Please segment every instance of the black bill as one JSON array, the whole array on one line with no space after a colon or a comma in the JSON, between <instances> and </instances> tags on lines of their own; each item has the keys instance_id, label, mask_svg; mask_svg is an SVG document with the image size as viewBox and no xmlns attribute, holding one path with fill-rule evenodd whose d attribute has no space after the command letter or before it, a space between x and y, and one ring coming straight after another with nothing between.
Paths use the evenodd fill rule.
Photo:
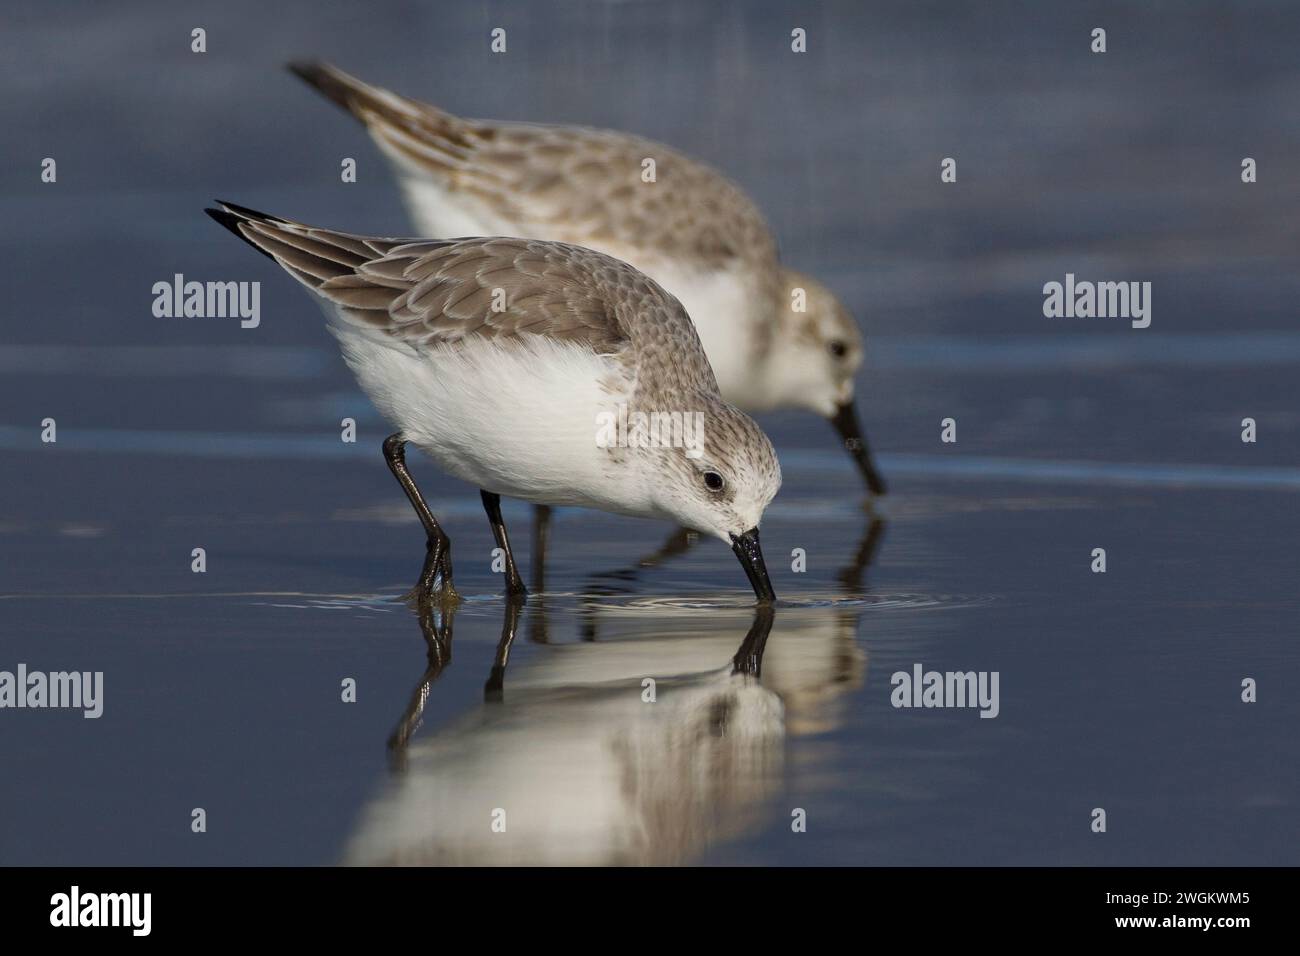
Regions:
<instances>
[{"instance_id":1,"label":"black bill","mask_svg":"<svg viewBox=\"0 0 1300 956\"><path fill-rule=\"evenodd\" d=\"M740 562L753 588L759 603L769 604L775 601L776 597L770 581L761 550L759 539L759 531L756 527L742 534L731 536L733 550Z\"/></svg>"},{"instance_id":2,"label":"black bill","mask_svg":"<svg viewBox=\"0 0 1300 956\"><path fill-rule=\"evenodd\" d=\"M849 401L838 408L836 412L829 420L843 440L844 446L856 463L872 494L877 495L884 495L887 490L886 486L872 459L869 447L862 432L854 404Z\"/></svg>"}]
</instances>

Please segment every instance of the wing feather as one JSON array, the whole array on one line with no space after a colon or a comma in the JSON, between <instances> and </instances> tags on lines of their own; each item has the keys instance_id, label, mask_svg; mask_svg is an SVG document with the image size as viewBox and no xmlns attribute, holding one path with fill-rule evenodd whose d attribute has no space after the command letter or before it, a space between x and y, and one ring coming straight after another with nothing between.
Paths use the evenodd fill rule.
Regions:
<instances>
[{"instance_id":1,"label":"wing feather","mask_svg":"<svg viewBox=\"0 0 1300 956\"><path fill-rule=\"evenodd\" d=\"M379 144L411 170L483 200L520 233L581 244L672 255L706 266L724 266L736 262L764 269L775 267L776 243L761 212L744 191L720 172L660 143L621 132L580 127L465 119L426 103L371 85L326 63L298 63L289 68L360 120ZM656 161L655 182L642 181L643 160Z\"/></svg>"},{"instance_id":2,"label":"wing feather","mask_svg":"<svg viewBox=\"0 0 1300 956\"><path fill-rule=\"evenodd\" d=\"M582 345L599 354L617 357L642 385L702 388L716 395L717 385L691 321L679 302L649 278L624 262L579 246L540 240L496 237L443 240L411 240L357 236L311 227L226 203L208 211L211 216L277 262L331 305L341 321L391 339L395 346L418 350L457 344L472 335L510 342L528 334Z\"/></svg>"}]
</instances>

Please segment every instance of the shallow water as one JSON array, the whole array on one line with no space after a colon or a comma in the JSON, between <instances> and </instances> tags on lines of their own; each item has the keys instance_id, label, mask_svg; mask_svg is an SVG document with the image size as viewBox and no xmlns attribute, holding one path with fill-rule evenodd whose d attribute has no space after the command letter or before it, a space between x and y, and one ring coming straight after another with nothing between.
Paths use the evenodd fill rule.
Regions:
<instances>
[{"instance_id":1,"label":"shallow water","mask_svg":"<svg viewBox=\"0 0 1300 956\"><path fill-rule=\"evenodd\" d=\"M28 462L38 516L109 474L140 498L84 500L53 521L33 517L6 530L7 547L23 553L0 604L9 658L37 666L105 671L105 717L14 710L3 745L8 766L3 852L8 862L646 861L779 862L1289 862L1295 790L1291 563L1277 523L1294 519L1293 493L910 478L873 520L826 489L850 478L850 469L794 470L763 532L780 595L758 681L733 678L732 661L755 619L739 570L723 545L706 541L657 567L632 570L658 543L658 526L569 510L556 516L547 584L519 618L499 700L484 697L508 615L486 557L492 541L473 510L447 508L464 602L451 618L450 659L432 682L401 773L389 742L431 667L422 621L395 598L418 570L419 528L396 507L378 460L320 473L286 510L277 489L293 487L295 465L242 458L212 479L210 462L89 454ZM890 674L925 668L1000 672L1000 715L989 721L970 711L893 709ZM526 834L551 821L545 841L483 842L497 806ZM202 805L220 839L198 840L187 827L190 808ZM1115 840L1091 841L1086 814L1106 806ZM1261 704L1236 701L1242 676L1260 680ZM206 575L189 573L189 549L199 543L210 555ZM796 576L779 556L805 547L809 570ZM1106 545L1108 574L1089 573L1089 550ZM340 680L357 680L357 703L340 703ZM808 832L790 833L793 808L807 811ZM526 512L507 512L525 549ZM644 678L660 682L655 704L642 702ZM141 499L169 520L142 520Z\"/></svg>"},{"instance_id":2,"label":"shallow water","mask_svg":"<svg viewBox=\"0 0 1300 956\"><path fill-rule=\"evenodd\" d=\"M689 4L537 4L512 34L512 56L489 67L469 41L509 12L504 4L407 14L402 29L354 11L270 23L260 5L232 3L203 13L213 46L202 63L183 52L192 17L83 10L81 56L37 9L13 14L4 141L3 328L0 380L0 668L104 671L104 716L90 721L71 711L0 710L0 862L53 864L459 862L1297 864L1296 536L1300 529L1300 334L1295 325L1295 186L1280 170L1300 134L1279 108L1300 90L1295 16L1270 6L1211 17L1157 4L1113 21L1107 67L1071 56L1084 23L996 4L977 17L829 6L808 24L827 52L796 65L763 52L789 35L782 6L736 5L714 23ZM892 491L871 513L827 426L795 414L766 417L786 479L762 532L780 604L767 628L728 549L710 540L656 559L672 528L570 509L556 513L545 580L516 620L504 674L493 675L511 626L478 497L413 454L411 467L452 538L462 604L450 618L423 619L397 600L419 571L423 536L378 455L384 428L356 390L305 295L198 213L213 195L360 231L401 231L396 194L361 132L278 70L283 59L327 54L351 70L470 113L615 125L663 138L724 166L760 198L792 262L828 277L870 332L860 408ZM1153 327L1043 319L1040 285L1067 272L1154 281ZM175 272L263 281L262 327L150 317L150 284ZM999 712L891 707L891 675L923 669L999 672ZM530 576L529 509L508 501L505 516ZM961 156L961 191L941 193L931 167L951 151ZM42 187L28 169L47 153L60 157L59 186ZM1233 170L1248 150L1269 174L1245 188ZM360 157L361 181L337 183L340 155ZM57 418L59 442L42 446L36 422ZM957 445L938 442L940 418L958 419ZM337 441L342 416L358 420L358 444ZM1257 444L1238 440L1244 416L1260 423ZM1089 831L1093 807L1108 811L1107 834ZM208 833L190 832L192 808L207 810ZM207 549L207 573L190 572L192 548ZM1258 681L1259 703L1240 702L1245 677ZM1107 573L1089 571L1095 547L1107 549ZM340 701L343 679L356 680L356 703Z\"/></svg>"}]
</instances>

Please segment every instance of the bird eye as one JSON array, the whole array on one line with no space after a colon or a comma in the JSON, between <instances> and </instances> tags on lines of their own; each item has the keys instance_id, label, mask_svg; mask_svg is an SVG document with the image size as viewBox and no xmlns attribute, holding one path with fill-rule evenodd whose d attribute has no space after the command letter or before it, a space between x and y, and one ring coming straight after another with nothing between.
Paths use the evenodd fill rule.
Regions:
<instances>
[{"instance_id":1,"label":"bird eye","mask_svg":"<svg viewBox=\"0 0 1300 956\"><path fill-rule=\"evenodd\" d=\"M720 474L714 471L708 471L703 474L703 480L706 487L711 491L716 492L721 491L724 486L724 479Z\"/></svg>"},{"instance_id":2,"label":"bird eye","mask_svg":"<svg viewBox=\"0 0 1300 956\"><path fill-rule=\"evenodd\" d=\"M833 340L828 344L828 348L831 354L837 358L843 358L847 353L847 345L841 340Z\"/></svg>"}]
</instances>

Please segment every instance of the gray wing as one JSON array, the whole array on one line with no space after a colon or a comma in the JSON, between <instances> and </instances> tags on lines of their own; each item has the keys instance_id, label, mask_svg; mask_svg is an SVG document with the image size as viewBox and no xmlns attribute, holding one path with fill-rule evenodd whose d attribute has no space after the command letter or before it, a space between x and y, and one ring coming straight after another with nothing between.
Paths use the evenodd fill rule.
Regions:
<instances>
[{"instance_id":1,"label":"gray wing","mask_svg":"<svg viewBox=\"0 0 1300 956\"><path fill-rule=\"evenodd\" d=\"M716 391L716 384L692 324L679 302L641 272L623 262L585 248L555 242L510 238L427 240L364 237L308 226L223 202L222 208L208 213L336 307L340 319L417 349L458 342L473 335L509 339L532 334L585 345L597 353L616 356L636 369L639 378L694 384Z\"/></svg>"},{"instance_id":2,"label":"gray wing","mask_svg":"<svg viewBox=\"0 0 1300 956\"><path fill-rule=\"evenodd\" d=\"M510 221L528 225L530 232L559 240L662 251L716 267L736 260L766 265L776 262L776 245L764 217L743 190L713 169L662 144L616 131L465 119L426 104L365 83L326 63L295 64L290 68L361 121L373 137L413 167L479 199ZM648 158L656 160L656 182L642 182L642 162Z\"/></svg>"}]
</instances>

